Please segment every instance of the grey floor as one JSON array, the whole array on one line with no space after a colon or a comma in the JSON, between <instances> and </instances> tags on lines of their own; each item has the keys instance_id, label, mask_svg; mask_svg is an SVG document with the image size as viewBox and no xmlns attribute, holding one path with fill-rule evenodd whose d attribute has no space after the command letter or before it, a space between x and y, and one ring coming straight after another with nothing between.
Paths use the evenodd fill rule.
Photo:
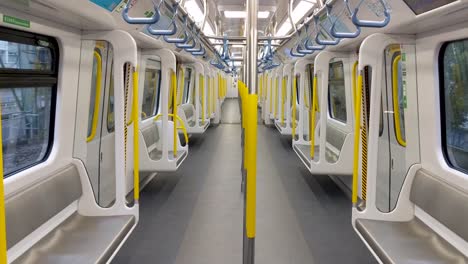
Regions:
<instances>
[{"instance_id":1,"label":"grey floor","mask_svg":"<svg viewBox=\"0 0 468 264\"><path fill-rule=\"evenodd\" d=\"M141 193L140 221L136 229L119 252L113 263L209 264L213 263L240 264L242 260L242 214L243 204L240 189L241 178L240 173L241 154L240 129L239 124L224 124L208 129L205 135L191 139L189 157L176 173L160 173ZM352 230L351 223L351 205L349 199L334 183L329 177L324 176L318 177L310 175L292 149L289 137L281 137L275 128L259 126L258 140L257 225L256 252L256 263L263 264L348 263L377 263ZM223 118L228 110L231 122L237 118L234 114L239 105L236 100L228 100L223 106Z\"/></svg>"}]
</instances>

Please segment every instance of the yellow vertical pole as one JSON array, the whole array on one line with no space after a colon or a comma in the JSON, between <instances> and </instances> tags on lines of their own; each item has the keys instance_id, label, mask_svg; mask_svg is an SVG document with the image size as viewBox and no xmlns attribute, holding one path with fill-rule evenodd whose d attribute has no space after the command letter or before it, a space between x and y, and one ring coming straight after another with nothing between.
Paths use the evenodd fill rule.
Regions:
<instances>
[{"instance_id":1,"label":"yellow vertical pole","mask_svg":"<svg viewBox=\"0 0 468 264\"><path fill-rule=\"evenodd\" d=\"M205 103L204 92L205 88L204 81L204 77L200 74L199 80L200 80L199 88L200 90L202 105L201 103L202 113L202 125L206 124L205 123Z\"/></svg>"},{"instance_id":2,"label":"yellow vertical pole","mask_svg":"<svg viewBox=\"0 0 468 264\"><path fill-rule=\"evenodd\" d=\"M177 157L177 145L178 141L177 140L178 136L177 129L177 122L176 118L177 114L177 77L175 72L172 72L172 78L173 98L173 145L174 157Z\"/></svg>"},{"instance_id":3,"label":"yellow vertical pole","mask_svg":"<svg viewBox=\"0 0 468 264\"><path fill-rule=\"evenodd\" d=\"M246 146L248 146L247 167L246 197L246 232L248 238L255 238L256 232L256 220L256 169L257 147L257 107L258 95L254 94L249 94L246 98L248 103L247 116L248 124L246 128Z\"/></svg>"},{"instance_id":4,"label":"yellow vertical pole","mask_svg":"<svg viewBox=\"0 0 468 264\"><path fill-rule=\"evenodd\" d=\"M310 138L311 148L310 153L311 159L314 159L315 149L315 129L316 111L318 108L318 103L317 84L318 80L317 75L314 75L313 83L313 87L312 106L310 110L311 112L310 134Z\"/></svg>"},{"instance_id":5,"label":"yellow vertical pole","mask_svg":"<svg viewBox=\"0 0 468 264\"><path fill-rule=\"evenodd\" d=\"M293 140L295 139L296 129L296 101L297 101L296 97L297 81L297 77L295 76L293 80L293 89L292 108L292 136Z\"/></svg>"},{"instance_id":6,"label":"yellow vertical pole","mask_svg":"<svg viewBox=\"0 0 468 264\"><path fill-rule=\"evenodd\" d=\"M7 256L6 233L6 224L5 205L4 196L5 198L4 189L4 179L3 156L3 147L2 126L2 122L0 118L0 178L1 176L0 183L0 254L0 263L5 264L7 263ZM1 115L1 106L0 108L0 117Z\"/></svg>"},{"instance_id":7,"label":"yellow vertical pole","mask_svg":"<svg viewBox=\"0 0 468 264\"><path fill-rule=\"evenodd\" d=\"M354 158L353 169L352 192L352 201L353 205L357 205L358 196L357 191L358 193L358 187L359 165L359 154L360 138L361 116L362 93L363 77L361 72L358 77L358 81L355 101L356 99L355 116L354 139Z\"/></svg>"},{"instance_id":8,"label":"yellow vertical pole","mask_svg":"<svg viewBox=\"0 0 468 264\"><path fill-rule=\"evenodd\" d=\"M270 103L269 112L270 114L273 110L273 92L272 94L273 90L273 80L274 79L270 78L269 86L270 90L270 95L269 99Z\"/></svg>"},{"instance_id":9,"label":"yellow vertical pole","mask_svg":"<svg viewBox=\"0 0 468 264\"><path fill-rule=\"evenodd\" d=\"M275 120L277 118L278 104L278 79L279 78L275 77L275 94L274 92L275 97L274 116Z\"/></svg>"},{"instance_id":10,"label":"yellow vertical pole","mask_svg":"<svg viewBox=\"0 0 468 264\"><path fill-rule=\"evenodd\" d=\"M134 139L133 137L134 151L134 199L137 204L139 200L139 170L139 115L138 110L139 104L138 99L139 95L138 90L138 69L136 66L133 75L133 99L132 106L133 110L132 111L133 117Z\"/></svg>"},{"instance_id":11,"label":"yellow vertical pole","mask_svg":"<svg viewBox=\"0 0 468 264\"><path fill-rule=\"evenodd\" d=\"M282 81L281 98L281 125L284 126L285 120L285 110L286 92L286 85L287 85L286 81L286 77L283 77Z\"/></svg>"}]
</instances>

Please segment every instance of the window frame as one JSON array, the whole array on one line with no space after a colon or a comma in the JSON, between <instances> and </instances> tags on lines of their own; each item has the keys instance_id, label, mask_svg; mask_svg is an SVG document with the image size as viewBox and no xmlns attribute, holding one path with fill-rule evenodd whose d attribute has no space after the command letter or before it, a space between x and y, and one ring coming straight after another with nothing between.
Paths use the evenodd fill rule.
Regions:
<instances>
[{"instance_id":1,"label":"window frame","mask_svg":"<svg viewBox=\"0 0 468 264\"><path fill-rule=\"evenodd\" d=\"M450 159L448 151L447 136L446 114L445 93L445 81L444 74L446 68L444 62L444 56L448 46L453 43L464 41L468 41L468 38L461 38L448 41L442 43L438 53L438 63L439 95L439 101L440 107L439 111L440 115L440 125L441 147L442 155L446 163L449 167L453 169L461 172L468 175L468 168L458 167L454 165Z\"/></svg>"},{"instance_id":2,"label":"window frame","mask_svg":"<svg viewBox=\"0 0 468 264\"><path fill-rule=\"evenodd\" d=\"M49 127L47 145L46 151L41 159L26 166L20 167L10 172L3 175L3 180L11 177L20 172L41 164L48 160L54 146L56 115L59 65L60 59L60 49L56 38L34 33L25 32L0 26L0 40L5 41L31 45L36 45L37 41L46 41L50 44L51 58L51 71L43 71L24 69L0 69L0 89L11 88L38 88L42 86L49 86L51 95L50 100Z\"/></svg>"}]
</instances>

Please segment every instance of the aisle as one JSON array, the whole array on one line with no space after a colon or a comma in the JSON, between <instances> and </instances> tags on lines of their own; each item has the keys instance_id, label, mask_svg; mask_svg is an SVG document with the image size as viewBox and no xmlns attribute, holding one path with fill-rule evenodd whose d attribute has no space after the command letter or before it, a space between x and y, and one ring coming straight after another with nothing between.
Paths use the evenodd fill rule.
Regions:
<instances>
[{"instance_id":1,"label":"aisle","mask_svg":"<svg viewBox=\"0 0 468 264\"><path fill-rule=\"evenodd\" d=\"M144 263L181 264L242 264L242 217L243 203L240 191L240 168L241 158L240 125L224 124L208 129L207 134L190 140L190 155L177 173L160 173L141 193L140 222L113 262L120 264ZM256 264L265 264L355 263L363 264L376 262L352 230L350 202L340 189L327 176L316 177L307 172L291 148L289 138L281 138L276 130L260 125L258 133L258 167ZM230 100L223 107L223 111L228 111L232 117L239 105L236 100Z\"/></svg>"},{"instance_id":2,"label":"aisle","mask_svg":"<svg viewBox=\"0 0 468 264\"><path fill-rule=\"evenodd\" d=\"M203 136L191 140L189 156L177 172L173 173L160 173L141 193L140 221L136 229L124 245L113 262L121 264L141 264L145 263L166 264L201 264L216 263L237 264L241 263L242 249L242 195L240 191L241 178L239 167L241 162L240 133L238 125L221 125L215 128L209 128Z\"/></svg>"},{"instance_id":3,"label":"aisle","mask_svg":"<svg viewBox=\"0 0 468 264\"><path fill-rule=\"evenodd\" d=\"M302 264L306 263L327 264L343 263L358 264L377 263L353 230L351 224L351 202L338 186L327 176L316 176L310 174L292 149L290 136L281 136L275 128L268 128L260 124L258 134L258 144L257 213L256 263L281 263Z\"/></svg>"}]
</instances>

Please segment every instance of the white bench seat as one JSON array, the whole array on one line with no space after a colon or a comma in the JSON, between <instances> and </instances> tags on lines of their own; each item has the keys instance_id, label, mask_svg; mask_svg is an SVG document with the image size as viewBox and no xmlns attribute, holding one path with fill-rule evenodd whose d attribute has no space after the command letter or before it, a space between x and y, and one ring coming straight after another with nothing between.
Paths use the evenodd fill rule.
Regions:
<instances>
[{"instance_id":1,"label":"white bench seat","mask_svg":"<svg viewBox=\"0 0 468 264\"><path fill-rule=\"evenodd\" d=\"M355 226L366 242L383 263L413 264L417 263L434 264L468 264L468 258L419 218L415 216L411 221L401 222L396 222L366 219L356 219ZM468 227L467 223L468 217L468 194L421 169L416 172L409 199L423 211L463 240L468 241Z\"/></svg>"},{"instance_id":2,"label":"white bench seat","mask_svg":"<svg viewBox=\"0 0 468 264\"><path fill-rule=\"evenodd\" d=\"M40 264L63 264L106 263L128 233L135 223L135 216L129 216L91 217L81 215L74 213L19 258L14 261L13 264L31 263Z\"/></svg>"}]
</instances>

